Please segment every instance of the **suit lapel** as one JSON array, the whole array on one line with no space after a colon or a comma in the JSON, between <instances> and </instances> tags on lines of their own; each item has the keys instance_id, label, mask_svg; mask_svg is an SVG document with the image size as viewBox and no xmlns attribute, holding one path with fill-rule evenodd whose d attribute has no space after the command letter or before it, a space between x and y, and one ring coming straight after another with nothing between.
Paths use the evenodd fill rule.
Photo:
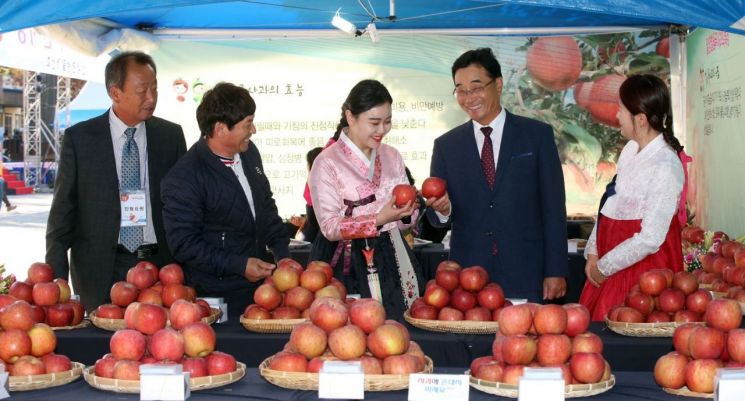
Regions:
<instances>
[{"instance_id":1,"label":"suit lapel","mask_svg":"<svg viewBox=\"0 0 745 401\"><path fill-rule=\"evenodd\" d=\"M160 147L158 141L159 137L156 133L157 129L152 122L148 119L145 123L146 129L146 149L147 165L148 183L156 183L160 182L160 175L161 173L158 168L158 161L157 157L150 157L158 152L154 151ZM156 204L156 202L160 202L159 195L159 190L149 190L151 200L150 198L151 205Z\"/></svg>"},{"instance_id":2,"label":"suit lapel","mask_svg":"<svg viewBox=\"0 0 745 401\"><path fill-rule=\"evenodd\" d=\"M499 188L500 184L504 177L509 166L510 160L512 153L512 146L516 133L513 127L511 113L506 112L505 123L502 135L496 171L495 183L494 187L493 194L497 193L497 189Z\"/></svg>"},{"instance_id":3,"label":"suit lapel","mask_svg":"<svg viewBox=\"0 0 745 401\"><path fill-rule=\"evenodd\" d=\"M117 195L117 202L119 195L119 182L112 138L111 128L109 122L109 110L96 120L96 127L93 133L91 144L91 149L100 154L102 165L101 173L107 176L106 182L110 182Z\"/></svg>"}]
</instances>

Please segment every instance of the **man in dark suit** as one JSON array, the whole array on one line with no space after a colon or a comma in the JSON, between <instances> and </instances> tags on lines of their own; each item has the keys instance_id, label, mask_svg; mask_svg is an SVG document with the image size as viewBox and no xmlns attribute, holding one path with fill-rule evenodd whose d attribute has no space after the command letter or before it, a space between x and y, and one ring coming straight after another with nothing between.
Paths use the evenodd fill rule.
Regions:
<instances>
[{"instance_id":1,"label":"man in dark suit","mask_svg":"<svg viewBox=\"0 0 745 401\"><path fill-rule=\"evenodd\" d=\"M566 292L567 257L565 193L561 166L551 127L541 122L512 114L501 108L500 100L503 84L500 65L489 48L482 48L464 53L453 64L452 73L455 86L454 93L459 104L471 120L436 139L431 162L431 175L447 180L448 194L438 199L428 199L426 203L432 207L427 216L433 224L451 225L450 257L464 266L480 265L487 269L491 279L502 286L507 297L526 298L534 303L561 297Z\"/></svg>"},{"instance_id":2,"label":"man in dark suit","mask_svg":"<svg viewBox=\"0 0 745 401\"><path fill-rule=\"evenodd\" d=\"M275 261L289 257L289 238L277 209L258 149L249 140L256 131L254 124L255 103L246 89L227 83L220 83L204 94L196 114L202 136L176 165L162 182L163 211L168 242L177 261L183 263L188 283L195 287L199 296L222 297L228 304L228 313L232 316L240 315L253 298L253 292L261 280L271 274L275 265L265 261L267 247L271 248Z\"/></svg>"},{"instance_id":3,"label":"man in dark suit","mask_svg":"<svg viewBox=\"0 0 745 401\"><path fill-rule=\"evenodd\" d=\"M165 241L160 196L160 181L185 151L185 140L181 126L153 116L157 101L156 67L151 57L141 52L126 52L115 57L106 65L105 82L112 104L111 109L103 115L74 125L65 131L46 235L46 260L54 269L56 277L66 278L71 274L73 287L88 311L109 300L109 289L114 282L126 279L126 271L140 261L149 261L159 266L172 262L172 257Z\"/></svg>"}]
</instances>

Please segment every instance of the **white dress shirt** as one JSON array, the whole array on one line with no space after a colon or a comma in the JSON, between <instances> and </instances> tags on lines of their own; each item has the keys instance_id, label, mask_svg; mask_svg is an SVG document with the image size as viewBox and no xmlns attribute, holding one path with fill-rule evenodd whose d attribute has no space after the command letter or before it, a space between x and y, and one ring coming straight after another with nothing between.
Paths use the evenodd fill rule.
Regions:
<instances>
[{"instance_id":1,"label":"white dress shirt","mask_svg":"<svg viewBox=\"0 0 745 401\"><path fill-rule=\"evenodd\" d=\"M667 235L673 216L676 214L684 182L684 173L680 159L660 134L639 152L639 144L630 140L622 150L617 163L616 194L608 198L601 211L604 216L617 220L641 220L641 231L622 242L598 260L598 269L603 275L609 276L634 264L659 250ZM596 222L585 249L585 257L591 254L597 255L596 231L598 226Z\"/></svg>"},{"instance_id":2,"label":"white dress shirt","mask_svg":"<svg viewBox=\"0 0 745 401\"><path fill-rule=\"evenodd\" d=\"M227 167L231 169L236 176L243 190L250 207L254 219L256 218L254 201L252 195L252 191L242 166L242 163L240 158L240 154L235 154L232 162L224 163ZM220 157L221 160L225 160L224 158Z\"/></svg>"},{"instance_id":3,"label":"white dress shirt","mask_svg":"<svg viewBox=\"0 0 745 401\"><path fill-rule=\"evenodd\" d=\"M147 224L144 228L143 233L143 244L154 244L158 242L155 233L152 218L152 212L150 198L149 181L147 164L147 148L146 125L144 121L131 128L136 128L134 139L138 147L139 152L140 172L140 182L146 194ZM122 152L127 139L124 133L128 126L117 117L112 108L109 111L109 121L118 180L121 182L121 166Z\"/></svg>"}]
</instances>

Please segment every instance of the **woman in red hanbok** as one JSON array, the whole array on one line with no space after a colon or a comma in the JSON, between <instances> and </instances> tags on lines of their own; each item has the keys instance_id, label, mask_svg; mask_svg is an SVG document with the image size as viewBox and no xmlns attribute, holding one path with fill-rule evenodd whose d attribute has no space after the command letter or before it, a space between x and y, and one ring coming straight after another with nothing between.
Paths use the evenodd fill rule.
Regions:
<instances>
[{"instance_id":1,"label":"woman in red hanbok","mask_svg":"<svg viewBox=\"0 0 745 401\"><path fill-rule=\"evenodd\" d=\"M390 318L398 319L420 294L421 271L411 250L399 231L415 223L418 213L418 204L411 202L399 209L394 206L392 191L396 185L408 183L402 158L395 148L382 143L384 136L390 131L392 115L391 109L392 99L386 88L379 81L365 80L354 86L342 107L341 125L343 129L337 141L326 148L315 160L309 176L310 193L322 235L316 236L309 260L321 260L331 263L335 276L346 285L348 292L378 299L382 302Z\"/></svg>"},{"instance_id":2,"label":"woman in red hanbok","mask_svg":"<svg viewBox=\"0 0 745 401\"><path fill-rule=\"evenodd\" d=\"M598 218L585 249L587 280L579 302L589 308L593 320L603 320L611 307L624 302L626 294L644 272L656 268L668 268L675 272L683 269L680 232L685 220L681 221L677 212L684 183L684 172L680 157L683 148L673 134L670 96L667 86L660 78L650 75L636 75L628 78L620 87L620 109L617 115L621 126L621 134L628 140L618 159L616 176L608 186L601 202Z\"/></svg>"}]
</instances>

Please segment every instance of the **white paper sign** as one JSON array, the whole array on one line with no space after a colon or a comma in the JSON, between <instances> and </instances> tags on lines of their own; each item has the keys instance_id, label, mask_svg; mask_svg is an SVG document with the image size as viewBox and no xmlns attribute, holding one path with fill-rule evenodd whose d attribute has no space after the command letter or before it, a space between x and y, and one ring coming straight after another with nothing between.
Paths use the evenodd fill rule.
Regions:
<instances>
[{"instance_id":1,"label":"white paper sign","mask_svg":"<svg viewBox=\"0 0 745 401\"><path fill-rule=\"evenodd\" d=\"M469 397L469 375L444 374L409 374L409 384L408 401L468 401Z\"/></svg>"},{"instance_id":2,"label":"white paper sign","mask_svg":"<svg viewBox=\"0 0 745 401\"><path fill-rule=\"evenodd\" d=\"M160 365L146 364L140 366L140 400L145 401L155 400L172 401L183 401L190 397L189 377L189 373L184 373L181 365Z\"/></svg>"},{"instance_id":3,"label":"white paper sign","mask_svg":"<svg viewBox=\"0 0 745 401\"><path fill-rule=\"evenodd\" d=\"M9 382L8 384L9 375L4 369L1 365L0 368L0 399L10 398L9 387Z\"/></svg>"},{"instance_id":4,"label":"white paper sign","mask_svg":"<svg viewBox=\"0 0 745 401\"><path fill-rule=\"evenodd\" d=\"M121 221L120 223L122 227L135 226L143 226L147 225L146 195L145 191L134 191L120 194L121 214Z\"/></svg>"},{"instance_id":5,"label":"white paper sign","mask_svg":"<svg viewBox=\"0 0 745 401\"><path fill-rule=\"evenodd\" d=\"M364 376L360 361L349 362L341 361L325 361L319 375L319 390L318 397L329 399L364 399Z\"/></svg>"},{"instance_id":6,"label":"white paper sign","mask_svg":"<svg viewBox=\"0 0 745 401\"><path fill-rule=\"evenodd\" d=\"M561 369L557 368L525 368L518 386L518 401L564 401L565 384Z\"/></svg>"},{"instance_id":7,"label":"white paper sign","mask_svg":"<svg viewBox=\"0 0 745 401\"><path fill-rule=\"evenodd\" d=\"M513 305L518 305L527 303L528 300L525 298L507 298L512 304Z\"/></svg>"},{"instance_id":8,"label":"white paper sign","mask_svg":"<svg viewBox=\"0 0 745 401\"><path fill-rule=\"evenodd\" d=\"M721 368L717 370L717 374L715 378L715 382L714 401L739 401L743 399L743 394L745 394L745 369L741 368Z\"/></svg>"}]
</instances>

